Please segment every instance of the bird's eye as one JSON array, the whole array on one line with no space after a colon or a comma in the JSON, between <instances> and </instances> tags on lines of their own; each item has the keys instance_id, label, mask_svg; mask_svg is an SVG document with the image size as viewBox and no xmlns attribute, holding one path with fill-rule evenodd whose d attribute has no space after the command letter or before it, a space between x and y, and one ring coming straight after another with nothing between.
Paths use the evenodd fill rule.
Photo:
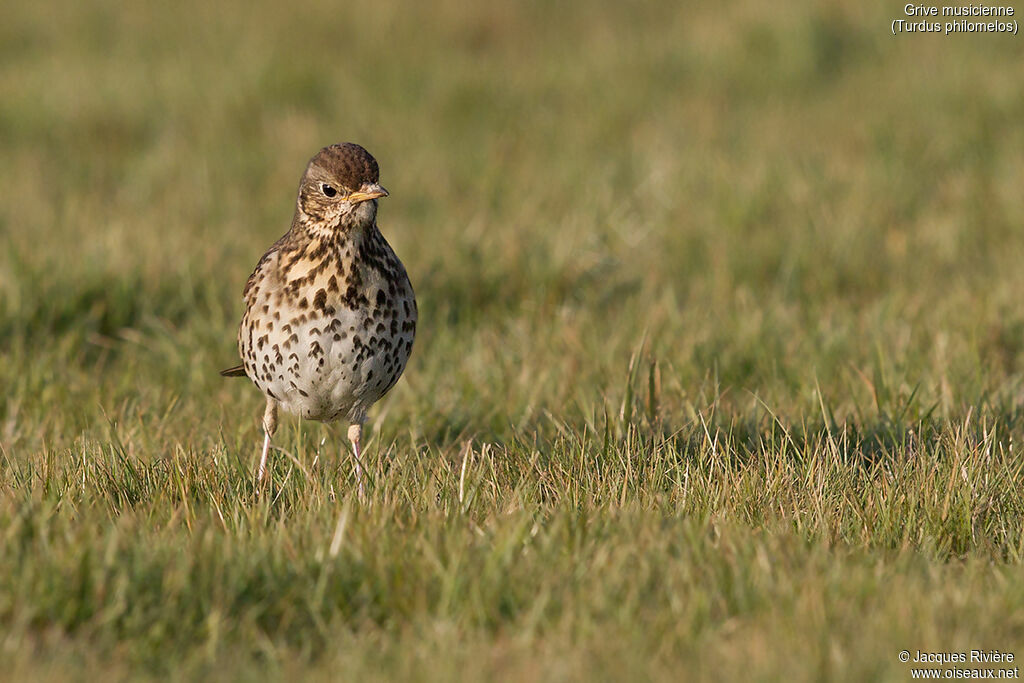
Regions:
<instances>
[{"instance_id":1,"label":"bird's eye","mask_svg":"<svg viewBox=\"0 0 1024 683\"><path fill-rule=\"evenodd\" d=\"M324 183L325 184L321 184L321 190L324 195L328 197L333 197L337 195L337 190L328 184Z\"/></svg>"}]
</instances>

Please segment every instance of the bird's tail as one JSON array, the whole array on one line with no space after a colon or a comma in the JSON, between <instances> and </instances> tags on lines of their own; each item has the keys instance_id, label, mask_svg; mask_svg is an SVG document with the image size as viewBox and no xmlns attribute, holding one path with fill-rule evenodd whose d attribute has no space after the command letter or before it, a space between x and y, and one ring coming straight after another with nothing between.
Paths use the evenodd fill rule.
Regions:
<instances>
[{"instance_id":1,"label":"bird's tail","mask_svg":"<svg viewBox=\"0 0 1024 683\"><path fill-rule=\"evenodd\" d=\"M246 376L244 365L238 365L233 367L220 371L220 375L226 377L242 377Z\"/></svg>"}]
</instances>

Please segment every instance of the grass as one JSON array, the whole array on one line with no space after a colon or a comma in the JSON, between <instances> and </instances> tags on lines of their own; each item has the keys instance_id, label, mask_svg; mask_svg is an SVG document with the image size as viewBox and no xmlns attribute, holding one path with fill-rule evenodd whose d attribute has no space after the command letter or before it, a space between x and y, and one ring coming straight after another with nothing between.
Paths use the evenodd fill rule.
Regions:
<instances>
[{"instance_id":1,"label":"grass","mask_svg":"<svg viewBox=\"0 0 1024 683\"><path fill-rule=\"evenodd\" d=\"M0 679L184 679L909 680L897 651L998 649L1024 656L1024 382L1024 237L1023 43L1011 35L892 36L887 27L899 9L884 3L767 5L744 0L711 6L608 2L472 6L445 0L419 5L386 1L354 11L318 1L295 10L272 4L20 3L5 14L0 47L0 537ZM342 429L284 419L268 491L253 488L262 399L251 385L216 375L234 361L241 287L262 250L288 227L298 174L316 148L338 140L358 140L377 156L391 197L381 204L380 225L408 268L420 303L420 333L405 377L370 416L369 504L357 502Z\"/></svg>"}]
</instances>

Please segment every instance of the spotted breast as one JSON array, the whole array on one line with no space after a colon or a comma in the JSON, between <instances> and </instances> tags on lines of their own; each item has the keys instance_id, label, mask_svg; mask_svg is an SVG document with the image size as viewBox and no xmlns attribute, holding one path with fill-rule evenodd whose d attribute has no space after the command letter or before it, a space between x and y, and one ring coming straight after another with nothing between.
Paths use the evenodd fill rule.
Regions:
<instances>
[{"instance_id":1,"label":"spotted breast","mask_svg":"<svg viewBox=\"0 0 1024 683\"><path fill-rule=\"evenodd\" d=\"M394 385L404 370L413 346L417 315L413 289L403 266L374 223L364 229L331 236L313 236L308 241L282 240L261 260L245 291L247 307L239 331L239 349L247 375L285 410L308 419L327 421L342 419L362 424L368 409Z\"/></svg>"}]
</instances>

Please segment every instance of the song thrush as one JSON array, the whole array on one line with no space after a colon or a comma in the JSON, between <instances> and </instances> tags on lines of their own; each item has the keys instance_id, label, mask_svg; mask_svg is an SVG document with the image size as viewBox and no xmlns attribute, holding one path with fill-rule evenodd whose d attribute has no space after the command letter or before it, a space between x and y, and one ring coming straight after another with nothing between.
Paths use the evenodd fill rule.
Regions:
<instances>
[{"instance_id":1,"label":"song thrush","mask_svg":"<svg viewBox=\"0 0 1024 683\"><path fill-rule=\"evenodd\" d=\"M245 310L238 333L238 348L243 364L220 372L225 376L248 376L267 397L263 423L265 435L257 476L261 482L265 475L269 445L277 426L278 406L299 417L326 422L348 420L359 492L363 496L360 434L369 408L395 384L407 364L413 343L417 318L416 300L406 270L375 224L379 198L389 195L379 183L378 163L364 148L351 142L324 147L309 163L300 183L292 227L261 257L244 289Z\"/></svg>"}]
</instances>

